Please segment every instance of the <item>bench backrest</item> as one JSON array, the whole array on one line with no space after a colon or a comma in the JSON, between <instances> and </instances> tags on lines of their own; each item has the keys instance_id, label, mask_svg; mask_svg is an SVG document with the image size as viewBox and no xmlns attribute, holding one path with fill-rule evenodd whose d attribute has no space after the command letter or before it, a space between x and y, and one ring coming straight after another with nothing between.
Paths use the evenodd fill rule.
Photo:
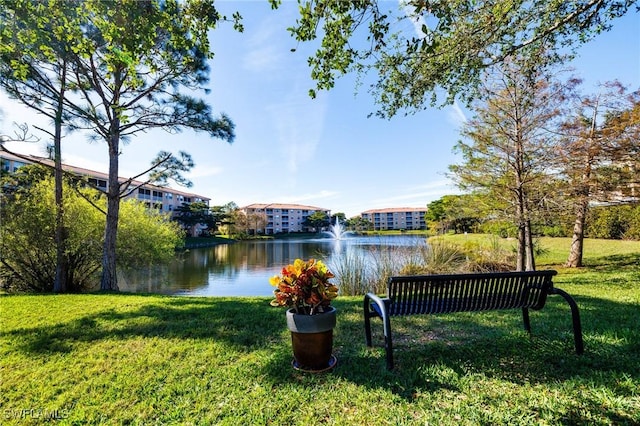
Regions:
<instances>
[{"instance_id":1,"label":"bench backrest","mask_svg":"<svg viewBox=\"0 0 640 426\"><path fill-rule=\"evenodd\" d=\"M488 310L522 308L541 309L545 304L547 295L553 287L552 278L558 272L551 270L539 271L507 272L490 273L402 276L391 277L388 282L387 296L390 300L389 311L390 315L424 314Z\"/></svg>"}]
</instances>

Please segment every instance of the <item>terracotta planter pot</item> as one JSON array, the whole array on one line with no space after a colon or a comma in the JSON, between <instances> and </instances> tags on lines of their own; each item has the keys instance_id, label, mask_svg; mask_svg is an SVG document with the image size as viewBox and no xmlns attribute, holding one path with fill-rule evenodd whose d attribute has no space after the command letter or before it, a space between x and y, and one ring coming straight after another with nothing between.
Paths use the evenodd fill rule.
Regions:
<instances>
[{"instance_id":1,"label":"terracotta planter pot","mask_svg":"<svg viewBox=\"0 0 640 426\"><path fill-rule=\"evenodd\" d=\"M336 308L330 307L328 311L323 313L312 315L296 314L294 309L287 310L287 325L291 333L295 367L302 370L319 371L332 367L331 363L332 359L333 329L336 323Z\"/></svg>"}]
</instances>

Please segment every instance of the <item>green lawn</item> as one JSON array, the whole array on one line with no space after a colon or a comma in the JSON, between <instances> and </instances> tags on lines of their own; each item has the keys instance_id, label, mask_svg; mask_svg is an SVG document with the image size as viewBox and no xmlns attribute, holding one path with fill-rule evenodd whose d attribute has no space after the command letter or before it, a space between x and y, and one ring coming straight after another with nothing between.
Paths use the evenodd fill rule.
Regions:
<instances>
[{"instance_id":1,"label":"green lawn","mask_svg":"<svg viewBox=\"0 0 640 426\"><path fill-rule=\"evenodd\" d=\"M575 297L581 309L586 352L582 357L574 354L569 307L560 297L552 297L543 311L531 313L533 337L523 331L519 311L460 314L394 319L396 370L386 371L380 323L375 321L374 348L364 346L361 297L340 297L335 304L339 310L334 346L339 365L332 372L316 375L297 372L291 366L291 347L283 310L268 306L269 298L195 298L121 294L0 296L0 423L5 424L39 424L54 416L59 424L304 424L389 424L393 425L436 424L640 424L640 245L633 252L625 244L588 256L588 269L562 270L555 283Z\"/></svg>"}]
</instances>

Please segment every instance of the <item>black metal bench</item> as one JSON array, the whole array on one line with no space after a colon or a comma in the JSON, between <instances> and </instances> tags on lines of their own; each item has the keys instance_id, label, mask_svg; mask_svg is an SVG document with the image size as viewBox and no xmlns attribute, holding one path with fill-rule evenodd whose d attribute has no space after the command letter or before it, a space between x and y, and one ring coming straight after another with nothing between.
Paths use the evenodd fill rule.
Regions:
<instances>
[{"instance_id":1,"label":"black metal bench","mask_svg":"<svg viewBox=\"0 0 640 426\"><path fill-rule=\"evenodd\" d=\"M387 369L393 369L393 350L390 317L419 314L430 314L511 309L522 309L525 331L531 332L529 316L529 309L538 310L543 308L548 295L555 294L562 296L571 308L576 353L582 354L584 350L578 306L574 300L568 293L553 286L552 277L558 272L552 270L538 271L460 274L409 276L396 276L389 279L387 287L387 297L382 298L370 292L364 296L364 316L366 344L372 346L370 318L381 317L383 324Z\"/></svg>"}]
</instances>

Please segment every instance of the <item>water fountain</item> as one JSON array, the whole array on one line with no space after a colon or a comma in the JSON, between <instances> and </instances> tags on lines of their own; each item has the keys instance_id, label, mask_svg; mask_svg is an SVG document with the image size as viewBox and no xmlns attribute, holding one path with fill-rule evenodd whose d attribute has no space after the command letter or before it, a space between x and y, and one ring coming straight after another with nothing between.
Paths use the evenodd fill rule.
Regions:
<instances>
[{"instance_id":1,"label":"water fountain","mask_svg":"<svg viewBox=\"0 0 640 426\"><path fill-rule=\"evenodd\" d=\"M336 218L336 223L330 226L328 233L329 234L330 234L332 238L336 240L340 240L347 236L347 235L351 233L351 231L346 231L346 230L340 222L338 218Z\"/></svg>"}]
</instances>

